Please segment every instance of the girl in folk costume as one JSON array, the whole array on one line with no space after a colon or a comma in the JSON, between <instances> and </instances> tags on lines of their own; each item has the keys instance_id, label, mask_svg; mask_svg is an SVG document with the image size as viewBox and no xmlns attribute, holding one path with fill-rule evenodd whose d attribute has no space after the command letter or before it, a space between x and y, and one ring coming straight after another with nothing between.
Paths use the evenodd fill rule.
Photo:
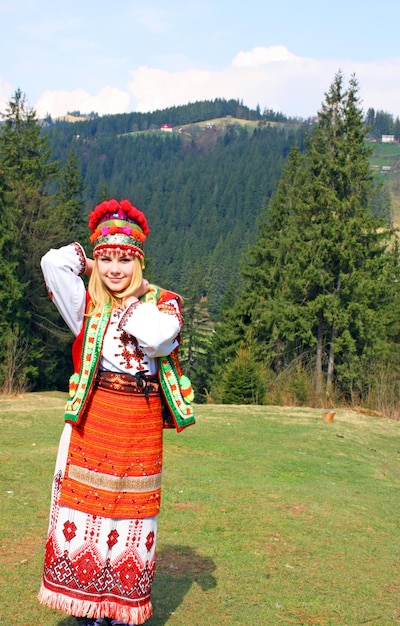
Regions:
<instances>
[{"instance_id":1,"label":"girl in folk costume","mask_svg":"<svg viewBox=\"0 0 400 626\"><path fill-rule=\"evenodd\" d=\"M41 603L74 616L81 626L132 624L143 624L152 614L150 595L154 575L157 520L160 505L162 461L162 428L173 424L178 431L194 422L190 381L181 375L177 354L182 323L179 295L148 284L142 277L143 247L149 228L144 214L126 200L111 200L100 203L89 216L94 260L88 259L81 245L77 243L51 250L43 257L41 265L48 291L63 318L76 337L73 348L74 373L70 381L70 394L65 411L65 424L57 457L43 575L39 597ZM83 273L90 275L87 293L82 278Z\"/></svg>"}]
</instances>

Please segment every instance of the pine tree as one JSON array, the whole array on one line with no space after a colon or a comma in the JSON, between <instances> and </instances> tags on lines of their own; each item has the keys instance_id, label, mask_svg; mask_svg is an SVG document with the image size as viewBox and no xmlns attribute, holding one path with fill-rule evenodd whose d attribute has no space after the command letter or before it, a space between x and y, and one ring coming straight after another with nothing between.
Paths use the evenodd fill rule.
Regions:
<instances>
[{"instance_id":1,"label":"pine tree","mask_svg":"<svg viewBox=\"0 0 400 626\"><path fill-rule=\"evenodd\" d=\"M213 331L213 326L209 315L204 274L200 265L196 265L188 280L187 287L183 295L183 314L184 322L180 353L180 358L184 372L191 380L194 389L197 402L204 402L206 393L209 388L209 348Z\"/></svg>"},{"instance_id":2,"label":"pine tree","mask_svg":"<svg viewBox=\"0 0 400 626\"><path fill-rule=\"evenodd\" d=\"M4 123L0 130L1 198L4 207L2 225L0 229L0 274L13 278L8 283L9 287L2 296L6 302L0 327L1 336L0 347L0 388L7 392L18 391L34 387L39 382L39 386L52 385L51 379L43 380L41 368L48 374L48 361L45 357L48 328L58 328L57 312L48 303L40 267L41 256L51 247L71 239L71 206L64 195L66 202L58 205L53 201L60 165L51 157L48 139L43 135L34 110L29 107L21 91L17 90L3 115ZM52 362L52 371L57 370L57 357Z\"/></svg>"},{"instance_id":3,"label":"pine tree","mask_svg":"<svg viewBox=\"0 0 400 626\"><path fill-rule=\"evenodd\" d=\"M87 222L87 218L84 212L84 186L75 149L73 147L69 152L68 157L58 176L58 182L56 191L54 195L53 202L56 211L60 214L62 221L67 227L67 229L65 241L69 243L70 233L78 241L86 244L88 235Z\"/></svg>"},{"instance_id":4,"label":"pine tree","mask_svg":"<svg viewBox=\"0 0 400 626\"><path fill-rule=\"evenodd\" d=\"M4 210L7 221L7 242L3 250L2 263L9 268L14 268L14 275L17 286L17 294L9 299L7 315L3 319L2 329L1 356L2 368L0 385L9 393L12 389L22 389L31 384L38 372L38 363L43 351L39 341L33 330L33 317L35 313L35 298L40 288L39 271L40 248L48 228L46 219L50 201L46 193L46 187L55 175L56 167L49 159L49 152L43 139L33 111L28 110L24 95L17 90L4 115L5 122L0 134L0 159L3 178Z\"/></svg>"},{"instance_id":5,"label":"pine tree","mask_svg":"<svg viewBox=\"0 0 400 626\"><path fill-rule=\"evenodd\" d=\"M18 262L16 258L10 259L10 252L14 235L14 228L12 212L8 211L5 199L5 193L8 187L2 170L0 172L0 209L2 217L0 221L0 305L2 313L0 317L0 387L4 393L12 393L18 364L24 356L16 344L18 335L18 327L15 318L16 308L23 298L23 287L17 279Z\"/></svg>"},{"instance_id":6,"label":"pine tree","mask_svg":"<svg viewBox=\"0 0 400 626\"><path fill-rule=\"evenodd\" d=\"M265 382L262 377L260 366L255 360L253 351L248 347L241 346L238 351L234 360L230 362L224 373L221 383L222 391L222 403L227 404L264 404L266 388Z\"/></svg>"},{"instance_id":7,"label":"pine tree","mask_svg":"<svg viewBox=\"0 0 400 626\"><path fill-rule=\"evenodd\" d=\"M38 378L34 388L41 390L50 388L65 389L71 372L71 360L70 356L72 336L69 330L52 303L44 288L37 294L36 303L36 313L34 321L41 339L44 354L40 360ZM48 247L55 247L68 244L72 241L76 241L82 244L89 251L89 244L87 222L87 217L84 213L83 189L83 181L79 171L78 163L75 151L71 149L64 165L58 172L55 191L52 197L51 215L53 220L57 218L58 228L53 237L46 242Z\"/></svg>"},{"instance_id":8,"label":"pine tree","mask_svg":"<svg viewBox=\"0 0 400 626\"><path fill-rule=\"evenodd\" d=\"M397 341L393 333L393 312L398 293L396 274L398 262L397 249L392 243L392 233L381 228L381 223L372 216L371 203L375 191L368 160L369 152L365 142L365 129L357 97L358 87L356 79L352 76L347 90L343 88L343 75L338 73L326 97L313 132L308 137L304 154L293 149L276 192L260 223L257 241L249 250L244 271L246 281L239 305L235 302L236 345L244 345L252 339L260 367L267 366L279 373L300 359L305 371L313 371L315 395L322 402L337 390L348 398L360 397L364 390L363 369L372 355L387 355L393 340ZM222 335L227 327L222 326Z\"/></svg>"},{"instance_id":9,"label":"pine tree","mask_svg":"<svg viewBox=\"0 0 400 626\"><path fill-rule=\"evenodd\" d=\"M316 392L321 395L320 380L324 377L327 397L331 394L335 378L340 382L348 395L352 395L362 372L362 362L369 340L361 341L360 329L367 324L372 328L380 318L372 313L378 304L367 286L379 278L386 255L386 233L379 234L380 223L371 216L371 202L374 192L372 177L368 159L371 149L366 146L362 113L358 101L358 86L355 76L351 78L348 89L344 91L342 74L338 73L327 95L318 119L314 134L310 136L307 151L307 162L310 179L310 208L309 217L315 244L312 263L314 267L318 264L319 274L313 282L313 292L306 299L304 303L314 317L313 333L316 343L316 361L315 370ZM363 284L363 292L359 291L359 284Z\"/></svg>"}]
</instances>

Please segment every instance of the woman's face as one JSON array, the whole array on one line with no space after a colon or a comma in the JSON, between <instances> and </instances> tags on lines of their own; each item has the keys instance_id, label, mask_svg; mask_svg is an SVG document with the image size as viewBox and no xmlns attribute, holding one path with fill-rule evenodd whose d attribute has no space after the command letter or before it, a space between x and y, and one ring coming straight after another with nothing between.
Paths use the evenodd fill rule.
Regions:
<instances>
[{"instance_id":1,"label":"woman's face","mask_svg":"<svg viewBox=\"0 0 400 626\"><path fill-rule=\"evenodd\" d=\"M111 292L117 293L122 292L130 285L134 269L134 256L121 251L116 251L109 254L102 254L97 257L98 272L101 279L104 284L109 290Z\"/></svg>"}]
</instances>

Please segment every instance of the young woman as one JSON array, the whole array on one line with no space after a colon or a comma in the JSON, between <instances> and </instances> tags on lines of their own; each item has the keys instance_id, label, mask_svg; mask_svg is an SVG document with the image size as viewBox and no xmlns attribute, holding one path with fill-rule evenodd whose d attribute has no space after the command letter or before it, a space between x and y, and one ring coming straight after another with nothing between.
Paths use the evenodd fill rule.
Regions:
<instances>
[{"instance_id":1,"label":"young woman","mask_svg":"<svg viewBox=\"0 0 400 626\"><path fill-rule=\"evenodd\" d=\"M126 200L109 200L98 205L89 217L94 260L88 259L81 245L77 243L50 250L42 259L42 269L49 294L67 324L76 337L73 348L74 373L70 380L70 394L65 411L66 424L60 441L52 492L52 501L42 582L39 598L43 604L74 616L81 626L100 624L142 624L152 615L150 596L154 571L158 513L160 505L162 461L163 397L172 405L183 406L184 411L176 428L180 430L194 421L189 402L191 395L187 384L183 401L172 384L172 395L160 389L174 373L173 366L161 379L160 369L171 367L171 355L176 355L182 323L179 295L149 285L142 277L143 246L149 227L144 214ZM90 275L87 293L82 278L83 273Z\"/></svg>"}]
</instances>

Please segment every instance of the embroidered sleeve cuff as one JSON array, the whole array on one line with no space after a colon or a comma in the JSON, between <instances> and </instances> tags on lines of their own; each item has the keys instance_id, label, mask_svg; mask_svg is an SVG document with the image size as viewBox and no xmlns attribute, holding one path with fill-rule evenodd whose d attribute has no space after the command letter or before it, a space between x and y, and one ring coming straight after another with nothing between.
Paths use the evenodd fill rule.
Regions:
<instances>
[{"instance_id":1,"label":"embroidered sleeve cuff","mask_svg":"<svg viewBox=\"0 0 400 626\"><path fill-rule=\"evenodd\" d=\"M157 306L159 310L163 313L169 314L170 315L174 315L178 318L181 329L183 325L183 318L179 310L179 308L176 300L175 300L167 302L161 303L160 302Z\"/></svg>"},{"instance_id":2,"label":"embroidered sleeve cuff","mask_svg":"<svg viewBox=\"0 0 400 626\"><path fill-rule=\"evenodd\" d=\"M79 268L78 275L80 276L84 274L86 267L86 255L82 246L77 242L74 242L70 244L74 249L77 255L79 263Z\"/></svg>"},{"instance_id":3,"label":"embroidered sleeve cuff","mask_svg":"<svg viewBox=\"0 0 400 626\"><path fill-rule=\"evenodd\" d=\"M125 325L128 323L136 309L143 304L140 300L133 302L124 312L121 318L119 323L118 328L119 331L124 329Z\"/></svg>"}]
</instances>

